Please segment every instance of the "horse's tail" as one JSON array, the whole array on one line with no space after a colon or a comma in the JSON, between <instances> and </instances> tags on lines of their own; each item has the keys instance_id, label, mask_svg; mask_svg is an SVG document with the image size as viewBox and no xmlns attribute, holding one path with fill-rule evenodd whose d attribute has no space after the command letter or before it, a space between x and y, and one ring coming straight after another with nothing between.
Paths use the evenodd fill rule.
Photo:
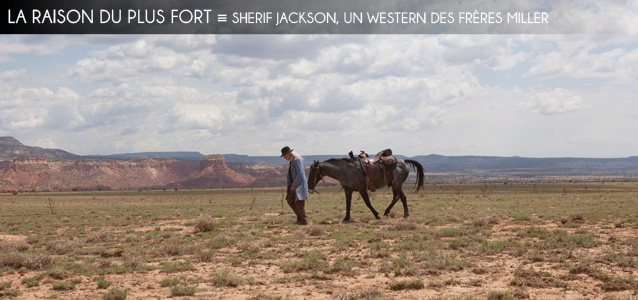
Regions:
<instances>
[{"instance_id":1,"label":"horse's tail","mask_svg":"<svg viewBox=\"0 0 638 300\"><path fill-rule=\"evenodd\" d=\"M416 191L418 191L423 188L424 182L424 169L422 165L417 161L413 160L405 160L405 161L408 165L416 170L417 180L417 187Z\"/></svg>"}]
</instances>

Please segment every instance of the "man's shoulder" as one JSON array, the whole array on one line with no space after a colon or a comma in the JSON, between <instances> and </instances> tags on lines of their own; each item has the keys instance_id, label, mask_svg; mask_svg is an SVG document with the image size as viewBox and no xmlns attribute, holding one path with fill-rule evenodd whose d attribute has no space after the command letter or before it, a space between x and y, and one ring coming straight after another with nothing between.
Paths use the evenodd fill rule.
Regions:
<instances>
[{"instance_id":1,"label":"man's shoulder","mask_svg":"<svg viewBox=\"0 0 638 300\"><path fill-rule=\"evenodd\" d=\"M293 157L292 160L293 162L303 165L303 159L302 159L298 157Z\"/></svg>"}]
</instances>

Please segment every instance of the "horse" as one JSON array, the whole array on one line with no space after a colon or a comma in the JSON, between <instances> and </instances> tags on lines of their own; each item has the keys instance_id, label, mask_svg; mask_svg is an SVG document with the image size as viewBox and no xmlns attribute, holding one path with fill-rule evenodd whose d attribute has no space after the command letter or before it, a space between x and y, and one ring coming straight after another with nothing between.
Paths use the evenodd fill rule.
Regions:
<instances>
[{"instance_id":1,"label":"horse","mask_svg":"<svg viewBox=\"0 0 638 300\"><path fill-rule=\"evenodd\" d=\"M325 176L335 179L340 183L345 193L346 199L346 215L342 222L350 222L350 217L351 202L353 191L359 192L365 203L376 219L380 219L378 212L372 206L370 202L367 190L366 177L361 164L357 158L333 158L320 162L315 160L310 168L310 172L308 178L308 186L310 193L315 192L316 184ZM422 165L418 162L414 160L404 160L396 158L396 167L392 168L384 168L384 174L371 183L375 189L387 186L392 188L393 196L393 200L384 212L384 216L388 215L393 207L399 199L402 201L404 212L404 218L408 218L409 214L407 203L407 198L402 189L403 184L410 172L410 167L416 170L417 180L417 186L416 191L423 188L424 180L424 171Z\"/></svg>"}]
</instances>

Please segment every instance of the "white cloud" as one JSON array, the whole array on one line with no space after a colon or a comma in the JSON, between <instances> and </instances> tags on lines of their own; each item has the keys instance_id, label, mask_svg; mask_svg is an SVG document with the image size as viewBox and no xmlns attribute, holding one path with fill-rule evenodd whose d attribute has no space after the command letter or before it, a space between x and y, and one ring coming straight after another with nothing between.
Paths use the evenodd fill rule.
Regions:
<instances>
[{"instance_id":1,"label":"white cloud","mask_svg":"<svg viewBox=\"0 0 638 300\"><path fill-rule=\"evenodd\" d=\"M46 119L48 112L45 108L31 108L30 109L16 108L2 109L0 112L0 122L4 128L11 130L32 129L37 128L45 124Z\"/></svg>"},{"instance_id":2,"label":"white cloud","mask_svg":"<svg viewBox=\"0 0 638 300\"><path fill-rule=\"evenodd\" d=\"M74 100L78 100L80 96L79 95L79 94L71 89L64 87L60 87L57 92L56 94L56 98L63 101Z\"/></svg>"},{"instance_id":3,"label":"white cloud","mask_svg":"<svg viewBox=\"0 0 638 300\"><path fill-rule=\"evenodd\" d=\"M322 36L291 35L258 36L155 35L151 36L71 36L60 39L30 40L21 37L3 38L0 55L10 58L0 73L0 126L7 135L25 136L32 141L59 141L57 147L81 154L101 154L118 152L182 150L273 155L287 142L312 153L336 153L345 149L403 148L407 155L435 153L518 155L535 151L545 154L548 148L517 140L538 128L539 122L568 117L571 122L604 122L601 118L583 119L583 114L572 113L599 106L605 90L613 90L629 99L635 95L638 64L638 43L628 36L568 35L422 35ZM561 143L576 132L585 139L575 126L559 131L544 129L534 141L540 143L542 133L555 135L553 149L567 155L579 155L581 149ZM36 42L57 43L48 49L58 49L65 44L67 54L32 50ZM17 59L24 52L51 63L32 65ZM608 115L627 109L610 105ZM636 118L623 117L630 128ZM56 60L73 55L73 60Z\"/></svg>"},{"instance_id":4,"label":"white cloud","mask_svg":"<svg viewBox=\"0 0 638 300\"><path fill-rule=\"evenodd\" d=\"M20 68L22 69L9 70L1 72L0 73L0 80L9 80L18 79L26 76L27 72L25 68Z\"/></svg>"},{"instance_id":5,"label":"white cloud","mask_svg":"<svg viewBox=\"0 0 638 300\"><path fill-rule=\"evenodd\" d=\"M85 124L84 118L78 110L78 106L79 96L77 92L65 87L61 87L55 92L47 88L20 88L6 91L0 98L0 124L5 127L11 130L22 130L41 129L45 128L49 130L68 130L76 128Z\"/></svg>"},{"instance_id":6,"label":"white cloud","mask_svg":"<svg viewBox=\"0 0 638 300\"><path fill-rule=\"evenodd\" d=\"M540 92L533 96L531 101L523 104L534 112L540 113L546 115L561 114L573 112L585 109L587 107L582 97L571 92L571 91L561 88L557 88L549 91Z\"/></svg>"},{"instance_id":7,"label":"white cloud","mask_svg":"<svg viewBox=\"0 0 638 300\"><path fill-rule=\"evenodd\" d=\"M616 81L632 81L638 78L638 49L624 49L615 44L614 39L608 42L612 48L607 49L604 44L599 44L584 37L576 40L552 42L556 45L557 50L545 53L541 53L534 58L535 65L530 68L528 75L542 76L549 78L565 77L576 78L591 78L608 79Z\"/></svg>"},{"instance_id":8,"label":"white cloud","mask_svg":"<svg viewBox=\"0 0 638 300\"><path fill-rule=\"evenodd\" d=\"M219 106L212 104L176 104L174 113L177 118L178 127L185 129L196 129L209 130L212 132L222 129L224 124L224 113Z\"/></svg>"}]
</instances>

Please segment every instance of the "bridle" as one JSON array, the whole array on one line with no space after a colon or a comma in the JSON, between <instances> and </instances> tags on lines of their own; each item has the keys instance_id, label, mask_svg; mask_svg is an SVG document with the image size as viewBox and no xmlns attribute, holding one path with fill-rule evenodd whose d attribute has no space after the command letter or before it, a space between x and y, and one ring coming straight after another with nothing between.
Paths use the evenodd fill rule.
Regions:
<instances>
[{"instance_id":1,"label":"bridle","mask_svg":"<svg viewBox=\"0 0 638 300\"><path fill-rule=\"evenodd\" d=\"M319 180L320 180L325 183L324 178L323 180L323 175L321 175L321 170L318 162L317 162L313 164L311 172L314 171L313 185L313 189L309 190L309 193L313 194L316 192L317 194L321 194L319 192L315 190L316 187ZM317 179L320 178L322 179Z\"/></svg>"}]
</instances>

